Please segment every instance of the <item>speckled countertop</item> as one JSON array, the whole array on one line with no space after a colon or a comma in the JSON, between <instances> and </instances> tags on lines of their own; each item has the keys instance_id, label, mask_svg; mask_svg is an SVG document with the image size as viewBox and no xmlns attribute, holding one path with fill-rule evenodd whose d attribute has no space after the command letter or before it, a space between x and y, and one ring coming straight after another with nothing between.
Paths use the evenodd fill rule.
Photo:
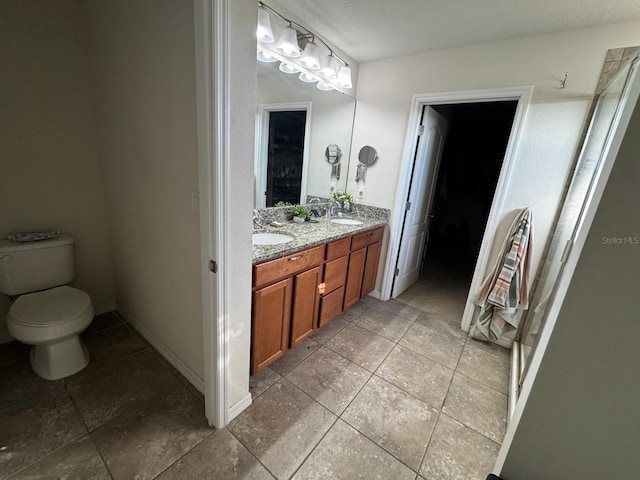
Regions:
<instances>
[{"instance_id":1,"label":"speckled countertop","mask_svg":"<svg viewBox=\"0 0 640 480\"><path fill-rule=\"evenodd\" d=\"M327 219L317 219L317 223L307 222L300 224L292 222L284 222L283 227L268 227L269 232L292 235L295 239L285 244L275 245L253 245L253 264L285 256L289 254L334 240L376 228L387 224L387 220L380 218L371 218L364 220L361 225L346 225L334 223Z\"/></svg>"}]
</instances>

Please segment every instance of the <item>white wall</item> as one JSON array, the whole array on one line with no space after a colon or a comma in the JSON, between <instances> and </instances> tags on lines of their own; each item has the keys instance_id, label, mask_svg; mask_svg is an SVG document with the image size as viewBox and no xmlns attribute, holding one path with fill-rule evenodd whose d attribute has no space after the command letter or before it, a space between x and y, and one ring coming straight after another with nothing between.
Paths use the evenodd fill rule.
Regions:
<instances>
[{"instance_id":1,"label":"white wall","mask_svg":"<svg viewBox=\"0 0 640 480\"><path fill-rule=\"evenodd\" d=\"M640 325L637 314L640 310L640 243L607 244L603 239L614 237L640 237L640 218L636 212L640 201L640 135L640 102L638 102L627 130L559 314L550 340L500 475L506 480L533 479L636 479L640 470L640 458L636 452L640 441L640 384L638 380Z\"/></svg>"},{"instance_id":2,"label":"white wall","mask_svg":"<svg viewBox=\"0 0 640 480\"><path fill-rule=\"evenodd\" d=\"M97 312L112 310L114 305L114 290L103 187L98 166L96 132L92 106L89 72L83 47L81 12L75 0L41 1L0 2L0 63L2 71L0 78L0 151L0 238L12 231L28 231L51 227L72 233L76 240L76 272L73 284L90 294ZM0 337L4 336L4 320L8 303L5 297L0 302Z\"/></svg>"},{"instance_id":3,"label":"white wall","mask_svg":"<svg viewBox=\"0 0 640 480\"><path fill-rule=\"evenodd\" d=\"M95 90L95 104L99 138L100 164L105 178L118 310L193 382L200 386L203 374L202 313L199 243L199 218L191 213L191 191L198 191L196 127L194 30L193 6L191 1L153 0L85 0L83 4L86 16L86 31Z\"/></svg>"},{"instance_id":4,"label":"white wall","mask_svg":"<svg viewBox=\"0 0 640 480\"><path fill-rule=\"evenodd\" d=\"M230 250L228 297L230 307L228 352L229 358L227 402L231 408L249 395L249 370L251 331L251 286L252 280L251 213L253 206L253 182L254 132L256 101L256 57L255 30L257 22L256 4L251 0L229 0L229 51L231 62L229 74L231 117L229 152L231 161L227 186L234 199L231 209L233 214L227 228L228 234L227 239Z\"/></svg>"},{"instance_id":5,"label":"white wall","mask_svg":"<svg viewBox=\"0 0 640 480\"><path fill-rule=\"evenodd\" d=\"M378 150L380 161L368 170L364 203L393 209L399 206L394 204L412 97L417 94L531 85L535 87L512 177L512 185L500 215L505 230L512 219L505 220L505 216L516 209L529 206L534 210L534 243L532 273L537 268L576 150L587 112L608 48L636 45L640 42L640 22L631 22L609 26L432 52L365 63L361 63L358 80L357 105L352 147L355 152L368 143ZM348 191L355 192L355 162L351 163ZM566 89L558 88L565 72L570 72Z\"/></svg>"}]
</instances>

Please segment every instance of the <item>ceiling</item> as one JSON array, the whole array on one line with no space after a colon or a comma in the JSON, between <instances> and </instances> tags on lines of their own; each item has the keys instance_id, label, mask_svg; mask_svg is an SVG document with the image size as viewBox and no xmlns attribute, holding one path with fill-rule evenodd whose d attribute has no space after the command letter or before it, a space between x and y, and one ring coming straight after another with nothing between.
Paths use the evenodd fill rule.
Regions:
<instances>
[{"instance_id":1,"label":"ceiling","mask_svg":"<svg viewBox=\"0 0 640 480\"><path fill-rule=\"evenodd\" d=\"M633 20L640 20L640 0L387 0L264 0L266 4L288 16L297 17L300 21L358 62L362 62L443 49L557 32Z\"/></svg>"}]
</instances>

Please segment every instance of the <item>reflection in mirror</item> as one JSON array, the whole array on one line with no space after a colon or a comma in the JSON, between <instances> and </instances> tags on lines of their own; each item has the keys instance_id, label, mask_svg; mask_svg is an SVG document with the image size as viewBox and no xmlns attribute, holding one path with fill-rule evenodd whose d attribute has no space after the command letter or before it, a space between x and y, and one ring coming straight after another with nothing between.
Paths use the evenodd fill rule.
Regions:
<instances>
[{"instance_id":1,"label":"reflection in mirror","mask_svg":"<svg viewBox=\"0 0 640 480\"><path fill-rule=\"evenodd\" d=\"M263 207L267 205L269 130L269 119L265 112L306 109L306 125L302 168L298 170L302 173L299 197L294 203L305 203L307 196L329 197L332 178L332 166L327 160L326 155L327 145L339 145L342 153L342 160L346 159L347 164L344 168L348 171L348 161L351 149L351 137L355 107L355 99L337 91L325 92L318 90L314 84L306 84L298 80L297 76L287 76L278 70L278 65L258 62L257 96L258 108L256 131L256 151L254 169L256 180L256 207ZM336 179L335 190L346 191L346 175L342 175L340 179Z\"/></svg>"},{"instance_id":2,"label":"reflection in mirror","mask_svg":"<svg viewBox=\"0 0 640 480\"><path fill-rule=\"evenodd\" d=\"M329 164L333 165L339 163L342 157L342 152L339 146L335 144L331 144L327 146L325 152L325 156Z\"/></svg>"},{"instance_id":3,"label":"reflection in mirror","mask_svg":"<svg viewBox=\"0 0 640 480\"><path fill-rule=\"evenodd\" d=\"M370 146L363 146L360 151L358 157L360 163L368 167L376 163L379 157L378 156L376 149Z\"/></svg>"}]
</instances>

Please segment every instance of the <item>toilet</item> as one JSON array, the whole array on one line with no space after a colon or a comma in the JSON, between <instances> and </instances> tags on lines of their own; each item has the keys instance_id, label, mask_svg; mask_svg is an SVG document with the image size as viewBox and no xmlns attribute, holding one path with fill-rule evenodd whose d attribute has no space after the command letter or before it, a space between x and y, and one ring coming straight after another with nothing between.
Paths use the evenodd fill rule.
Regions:
<instances>
[{"instance_id":1,"label":"toilet","mask_svg":"<svg viewBox=\"0 0 640 480\"><path fill-rule=\"evenodd\" d=\"M20 243L0 239L0 292L11 297L15 297L7 315L8 332L17 340L33 346L30 353L32 367L35 373L48 380L56 380L75 374L87 366L89 361L89 352L79 336L90 324L93 319L93 308L89 294L66 285L72 280L74 273L74 238L69 234L63 233L52 239Z\"/></svg>"}]
</instances>

